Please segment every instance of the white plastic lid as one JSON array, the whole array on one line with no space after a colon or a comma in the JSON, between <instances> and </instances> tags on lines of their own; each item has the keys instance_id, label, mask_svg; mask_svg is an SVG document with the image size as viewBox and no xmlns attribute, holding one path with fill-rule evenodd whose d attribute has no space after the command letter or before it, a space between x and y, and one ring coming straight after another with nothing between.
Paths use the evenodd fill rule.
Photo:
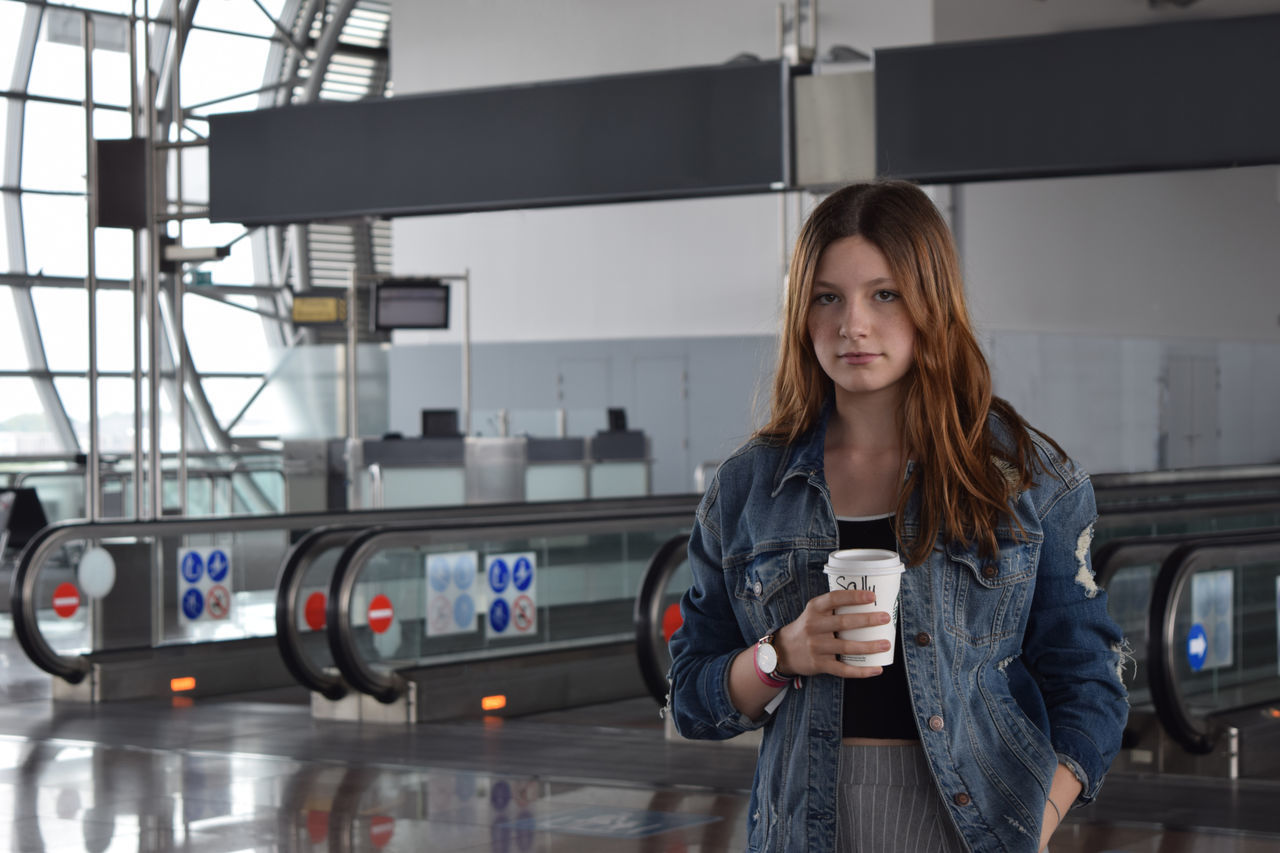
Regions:
<instances>
[{"instance_id":1,"label":"white plastic lid","mask_svg":"<svg viewBox=\"0 0 1280 853\"><path fill-rule=\"evenodd\" d=\"M905 569L900 558L895 552L881 549L846 549L830 552L824 571L834 574L845 574L853 572L862 574L900 572Z\"/></svg>"}]
</instances>

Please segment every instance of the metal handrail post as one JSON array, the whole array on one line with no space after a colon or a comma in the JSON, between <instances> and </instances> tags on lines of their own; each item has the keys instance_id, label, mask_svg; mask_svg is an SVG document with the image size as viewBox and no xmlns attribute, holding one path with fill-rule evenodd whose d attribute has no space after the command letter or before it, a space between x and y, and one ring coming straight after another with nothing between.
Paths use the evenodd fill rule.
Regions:
<instances>
[{"instance_id":1,"label":"metal handrail post","mask_svg":"<svg viewBox=\"0 0 1280 853\"><path fill-rule=\"evenodd\" d=\"M84 98L86 158L86 219L87 241L86 289L88 304L88 449L85 480L85 516L93 522L101 517L99 457L98 399L97 316L96 295L97 291L95 238L98 216L97 161L94 137L92 55L94 48L94 25L91 13L87 10L82 13L82 39L84 51Z\"/></svg>"},{"instance_id":2,"label":"metal handrail post","mask_svg":"<svg viewBox=\"0 0 1280 853\"><path fill-rule=\"evenodd\" d=\"M178 422L178 475L179 515L186 516L188 510L187 451L187 416L186 369L188 359L186 354L183 304L185 264L177 264L174 276L173 354L175 366L175 405ZM173 125L176 137L174 141L181 142L184 121L181 101L180 72L185 44L185 18L176 2L173 26L174 49L172 53L172 70L170 78ZM176 242L178 246L183 246L184 199L182 149L171 149L175 164Z\"/></svg>"}]
</instances>

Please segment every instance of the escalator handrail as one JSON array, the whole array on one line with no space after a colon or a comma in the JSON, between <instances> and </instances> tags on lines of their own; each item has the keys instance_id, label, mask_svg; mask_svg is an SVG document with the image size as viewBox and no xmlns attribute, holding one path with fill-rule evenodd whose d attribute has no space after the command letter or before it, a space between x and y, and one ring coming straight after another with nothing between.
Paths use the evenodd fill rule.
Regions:
<instances>
[{"instance_id":1,"label":"escalator handrail","mask_svg":"<svg viewBox=\"0 0 1280 853\"><path fill-rule=\"evenodd\" d=\"M1096 584L1105 589L1118 571L1126 567L1120 559L1130 551L1135 549L1165 547L1165 552L1160 557L1161 562L1175 546L1190 541L1207 541L1232 537L1270 533L1280 534L1280 527L1268 527L1218 531L1182 532L1177 533L1144 535L1112 539L1105 542L1091 555Z\"/></svg>"},{"instance_id":2,"label":"escalator handrail","mask_svg":"<svg viewBox=\"0 0 1280 853\"><path fill-rule=\"evenodd\" d=\"M1176 610L1189 579L1209 552L1219 549L1258 545L1280 546L1280 534L1273 532L1251 533L1194 540L1178 545L1163 562L1153 585L1147 624L1148 683L1155 712L1166 732L1189 753L1200 755L1212 753L1221 732L1207 720L1197 720L1188 712L1175 676L1175 655L1179 649L1173 635Z\"/></svg>"},{"instance_id":3,"label":"escalator handrail","mask_svg":"<svg viewBox=\"0 0 1280 853\"><path fill-rule=\"evenodd\" d=\"M1280 495L1267 495L1259 497L1229 496L1213 499L1203 499L1185 502L1158 501L1130 504L1123 504L1113 507L1101 506L1099 521L1112 521L1120 517L1133 516L1156 516L1160 517L1218 511L1230 509L1255 510L1266 508L1280 507Z\"/></svg>"},{"instance_id":4,"label":"escalator handrail","mask_svg":"<svg viewBox=\"0 0 1280 853\"><path fill-rule=\"evenodd\" d=\"M661 605L664 593L673 575L686 560L689 534L683 533L669 538L654 554L644 572L636 599L633 617L636 639L636 651L641 674L650 693L661 706L666 706L668 689L666 666L662 664L660 651L665 648L665 637L661 647L658 642L663 618Z\"/></svg>"},{"instance_id":5,"label":"escalator handrail","mask_svg":"<svg viewBox=\"0 0 1280 853\"><path fill-rule=\"evenodd\" d=\"M1166 487L1202 483L1216 484L1241 481L1280 479L1280 465L1270 464L1219 466L1134 472L1118 472L1093 474L1090 479L1096 490L1121 489L1133 487Z\"/></svg>"},{"instance_id":6,"label":"escalator handrail","mask_svg":"<svg viewBox=\"0 0 1280 853\"><path fill-rule=\"evenodd\" d=\"M276 586L275 624L277 645L285 667L301 685L334 701L344 697L350 690L340 677L328 674L315 665L302 650L301 635L297 627L296 616L302 581L315 558L322 552L339 544L344 544L368 528L354 525L340 525L313 529L304 534L290 549L282 563Z\"/></svg>"},{"instance_id":7,"label":"escalator handrail","mask_svg":"<svg viewBox=\"0 0 1280 853\"><path fill-rule=\"evenodd\" d=\"M675 522L692 521L700 495L680 495L654 505L602 506L592 509L584 508L575 514L533 509L528 514L499 519L487 518L446 523L387 525L366 531L347 545L334 568L327 601L326 630L333 659L343 678L353 689L371 696L384 704L390 704L405 694L408 682L398 670L374 668L364 661L357 646L350 616L352 599L362 571L375 554L389 548L422 545L426 539L457 539L456 534L483 531L489 536L511 538L526 534L547 535L545 528L560 527L577 534L591 529L616 530L623 525L669 518Z\"/></svg>"}]
</instances>

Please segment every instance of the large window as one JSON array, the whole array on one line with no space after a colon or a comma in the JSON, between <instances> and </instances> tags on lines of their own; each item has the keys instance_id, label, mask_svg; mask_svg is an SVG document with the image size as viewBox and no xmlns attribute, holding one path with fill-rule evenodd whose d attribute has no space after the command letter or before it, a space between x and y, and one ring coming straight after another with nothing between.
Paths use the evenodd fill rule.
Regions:
<instances>
[{"instance_id":1,"label":"large window","mask_svg":"<svg viewBox=\"0 0 1280 853\"><path fill-rule=\"evenodd\" d=\"M5 402L0 421L0 456L84 452L89 436L89 312L83 280L89 272L88 202L85 80L91 78L94 138L126 138L143 126L141 110L131 117L130 104L145 104L141 67L147 27L136 26L137 57L130 57L128 16L169 15L176 4L159 0L68 0L58 3L0 0L0 392ZM187 294L178 313L169 289L162 310L162 448L176 447L174 357L167 330L181 313L197 392L223 428L261 430L277 419L269 409L278 395L257 393L270 366L281 361L281 348L293 343L280 287L309 284L309 260L290 253L287 232L260 233L199 218L208 197L207 154L201 146L211 114L288 103L302 97L356 98L382 95L387 90L385 53L390 4L384 0L314 4L291 0L184 0L180 7L190 15L179 72L181 125L171 124L173 100L161 91L155 102L168 130L160 141L182 144L164 153L170 212L182 211L165 225L166 237L187 246L231 247L225 260L182 267L179 274ZM96 307L99 431L101 451L126 451L134 439L135 313L147 338L146 309L136 307L129 284L135 273L135 241L132 231L98 228L94 235L94 272L101 283ZM171 27L164 20L149 29L157 79L170 80ZM320 58L317 46L326 27L339 27L338 51ZM94 49L87 63L82 34L87 9L93 12ZM149 346L141 346L137 371L149 370ZM211 429L192 430L189 444L209 439ZM318 73L325 84L308 94L305 82ZM377 247L380 239L351 240L351 245ZM261 411L245 412L251 400Z\"/></svg>"}]
</instances>

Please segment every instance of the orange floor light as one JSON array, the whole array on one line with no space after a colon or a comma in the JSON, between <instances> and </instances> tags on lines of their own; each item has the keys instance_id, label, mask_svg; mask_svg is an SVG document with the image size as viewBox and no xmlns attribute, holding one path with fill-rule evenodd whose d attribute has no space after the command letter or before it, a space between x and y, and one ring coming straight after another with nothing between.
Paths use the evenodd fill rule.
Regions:
<instances>
[{"instance_id":1,"label":"orange floor light","mask_svg":"<svg viewBox=\"0 0 1280 853\"><path fill-rule=\"evenodd\" d=\"M507 699L505 695L484 696L481 701L481 706L484 711L493 711L505 708L507 704Z\"/></svg>"},{"instance_id":2,"label":"orange floor light","mask_svg":"<svg viewBox=\"0 0 1280 853\"><path fill-rule=\"evenodd\" d=\"M170 680L171 692L183 692L193 690L196 686L196 678L187 676L189 677L177 677Z\"/></svg>"}]
</instances>

